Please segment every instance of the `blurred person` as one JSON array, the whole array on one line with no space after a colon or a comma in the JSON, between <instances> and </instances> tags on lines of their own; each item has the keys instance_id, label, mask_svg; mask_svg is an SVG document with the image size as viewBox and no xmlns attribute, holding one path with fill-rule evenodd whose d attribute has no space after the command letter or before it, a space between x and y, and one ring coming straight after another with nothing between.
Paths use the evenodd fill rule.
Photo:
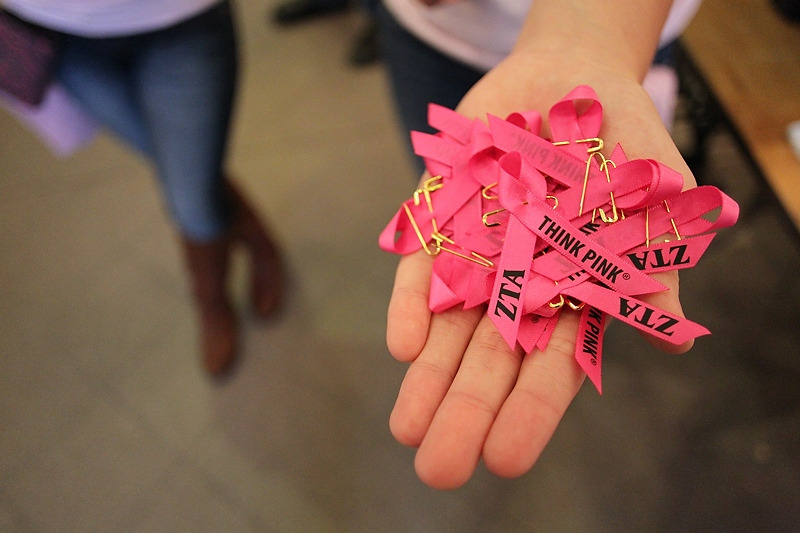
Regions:
<instances>
[{"instance_id":1,"label":"blurred person","mask_svg":"<svg viewBox=\"0 0 800 533\"><path fill-rule=\"evenodd\" d=\"M251 303L254 314L263 318L273 313L280 303L282 269L276 245L238 187L226 177L224 167L237 79L237 42L231 8L227 0L119 0L111 3L92 0L3 0L2 7L22 19L60 33L61 49L55 75L57 84L65 89L84 110L149 159L155 169L166 205L175 224L191 282L200 325L203 366L212 377L225 374L235 360L238 343L237 317L225 289L231 248L238 243L244 245L251 260Z\"/></svg>"},{"instance_id":2,"label":"blurred person","mask_svg":"<svg viewBox=\"0 0 800 533\"><path fill-rule=\"evenodd\" d=\"M800 22L800 1L796 0L772 0L772 5L781 16L792 22Z\"/></svg>"},{"instance_id":3,"label":"blurred person","mask_svg":"<svg viewBox=\"0 0 800 533\"><path fill-rule=\"evenodd\" d=\"M506 0L384 0L381 21L384 55L400 115L405 129L428 131L427 108L429 101L452 108L466 117L484 119L488 113L503 118L514 112L533 110L543 113L545 136L547 132L547 111L578 84L592 86L603 105L602 137L608 146L622 145L630 158L653 158L682 173L687 188L695 186L694 178L667 131L670 110L659 110L644 84L657 49L673 40L694 13L697 1L642 0L528 1ZM538 459L586 376L574 357L579 313L562 312L547 348L526 354L519 347L511 350L482 307L465 310L459 306L434 314L428 308L433 258L421 250L400 258L387 316L387 345L394 358L410 364L390 417L390 429L399 443L416 448L415 468L422 481L435 488L450 489L466 484L480 461L497 476L516 477L528 471ZM657 307L682 317L676 272L652 275L670 289L642 298ZM647 340L668 353L682 353L691 348L692 340L676 346L650 336Z\"/></svg>"},{"instance_id":4,"label":"blurred person","mask_svg":"<svg viewBox=\"0 0 800 533\"><path fill-rule=\"evenodd\" d=\"M350 9L350 0L285 0L271 13L271 19L278 25L286 26L341 12ZM362 0L360 5L366 17L366 21L362 28L358 31L351 47L348 58L350 64L356 66L364 66L374 63L380 59L380 52L378 42L378 29L376 15L379 0Z\"/></svg>"},{"instance_id":5,"label":"blurred person","mask_svg":"<svg viewBox=\"0 0 800 533\"><path fill-rule=\"evenodd\" d=\"M453 109L472 86L510 54L533 0L384 0L378 8L381 48L386 61L391 88L403 130L433 132L427 122L427 106L430 101ZM653 99L666 126L670 128L678 95L678 78L673 66L676 41L699 7L701 0L675 0L660 33L658 50L642 83ZM422 161L415 158L416 167L422 173Z\"/></svg>"},{"instance_id":6,"label":"blurred person","mask_svg":"<svg viewBox=\"0 0 800 533\"><path fill-rule=\"evenodd\" d=\"M345 11L351 6L349 0L286 0L278 5L272 13L271 17L274 22L280 25L288 25L306 21L315 18Z\"/></svg>"}]
</instances>

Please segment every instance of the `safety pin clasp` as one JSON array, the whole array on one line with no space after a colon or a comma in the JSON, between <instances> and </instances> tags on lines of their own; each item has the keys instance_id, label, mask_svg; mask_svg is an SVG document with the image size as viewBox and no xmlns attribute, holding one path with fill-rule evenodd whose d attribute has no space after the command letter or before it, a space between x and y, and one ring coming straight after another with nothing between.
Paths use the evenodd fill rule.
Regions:
<instances>
[{"instance_id":1,"label":"safety pin clasp","mask_svg":"<svg viewBox=\"0 0 800 533\"><path fill-rule=\"evenodd\" d=\"M598 156L600 163L600 169L606 172L606 180L611 184L611 178L608 173L608 163L615 163L609 159L606 159L604 155L601 152L595 151L593 152L589 152L589 156L586 160L586 168L583 174L583 187L581 190L581 200L578 206L578 216L583 216L583 206L586 201L586 190L589 186L589 175L592 168L592 159ZM614 196L612 193L611 198L613 203ZM594 221L594 214L592 214L592 221ZM614 206L614 210L616 213L616 206Z\"/></svg>"},{"instance_id":2,"label":"safety pin clasp","mask_svg":"<svg viewBox=\"0 0 800 533\"><path fill-rule=\"evenodd\" d=\"M440 189L444 186L441 175L430 178L424 181L422 187L414 191L413 196L414 204L418 206L420 205L420 195L424 195L429 212L433 213L433 208L431 196L431 193Z\"/></svg>"},{"instance_id":3,"label":"safety pin clasp","mask_svg":"<svg viewBox=\"0 0 800 533\"><path fill-rule=\"evenodd\" d=\"M506 208L499 208L494 210L486 212L482 216L482 222L485 227L495 227L501 225L501 222L491 222L489 219L494 216L507 210ZM555 209L558 207L558 198L552 195L546 195L546 199L554 201L552 208ZM526 201L521 204L526 205L529 203Z\"/></svg>"},{"instance_id":4,"label":"safety pin clasp","mask_svg":"<svg viewBox=\"0 0 800 533\"><path fill-rule=\"evenodd\" d=\"M679 232L675 221L674 218L670 217L670 221L674 232L678 241L682 240L682 238ZM670 210L668 202L665 199L663 202L667 213L670 214Z\"/></svg>"},{"instance_id":5,"label":"safety pin clasp","mask_svg":"<svg viewBox=\"0 0 800 533\"><path fill-rule=\"evenodd\" d=\"M436 253L443 251L472 262L488 268L493 268L494 264L492 261L477 253L472 251L467 255L448 247L444 246L445 243L455 246L458 246L453 240L442 234L436 231L431 236L436 248Z\"/></svg>"},{"instance_id":6,"label":"safety pin clasp","mask_svg":"<svg viewBox=\"0 0 800 533\"><path fill-rule=\"evenodd\" d=\"M583 309L586 303L582 302L576 302L571 299L566 299L566 301L568 305L571 309L575 311L579 311Z\"/></svg>"},{"instance_id":7,"label":"safety pin clasp","mask_svg":"<svg viewBox=\"0 0 800 533\"><path fill-rule=\"evenodd\" d=\"M422 247L429 256L435 256L439 251L431 248L427 239L425 239L417 222L410 209L407 204L403 203L403 208ZM435 228L435 220L434 223Z\"/></svg>"},{"instance_id":8,"label":"safety pin clasp","mask_svg":"<svg viewBox=\"0 0 800 533\"><path fill-rule=\"evenodd\" d=\"M591 154L602 150L604 145L603 139L598 137L590 138L580 139L573 141L559 141L551 143L555 146L561 146L571 144L572 142L579 143L592 143L594 144L587 149L587 153Z\"/></svg>"},{"instance_id":9,"label":"safety pin clasp","mask_svg":"<svg viewBox=\"0 0 800 533\"><path fill-rule=\"evenodd\" d=\"M566 301L563 295L559 294L557 299L555 299L555 298L548 303L548 306L553 309L558 309L562 308L565 304Z\"/></svg>"},{"instance_id":10,"label":"safety pin clasp","mask_svg":"<svg viewBox=\"0 0 800 533\"><path fill-rule=\"evenodd\" d=\"M649 248L651 241L650 235L649 218L649 207L645 207L645 246ZM678 229L674 218L670 217L670 222L677 240L682 240L682 237ZM663 202L666 212L670 215L670 210L668 202L665 199ZM669 242L669 239L665 239L665 242Z\"/></svg>"},{"instance_id":11,"label":"safety pin clasp","mask_svg":"<svg viewBox=\"0 0 800 533\"><path fill-rule=\"evenodd\" d=\"M617 208L613 191L609 191L611 211L611 216L609 216L603 208L598 208L601 220L608 224L617 222L620 218ZM616 168L616 164L611 160L606 158L600 153L601 161L600 168L604 173L607 181L610 185L611 179L609 169L609 164L615 168ZM589 167L587 161L587 179L588 177Z\"/></svg>"},{"instance_id":12,"label":"safety pin clasp","mask_svg":"<svg viewBox=\"0 0 800 533\"><path fill-rule=\"evenodd\" d=\"M482 215L482 222L485 227L495 227L500 225L500 222L489 222L489 218L506 210L505 208L501 208L487 212Z\"/></svg>"},{"instance_id":13,"label":"safety pin clasp","mask_svg":"<svg viewBox=\"0 0 800 533\"><path fill-rule=\"evenodd\" d=\"M582 302L576 302L569 298L565 298L563 294L559 294L556 300L556 297L548 303L549 307L553 309L558 309L562 308L566 304L570 308L575 311L579 311L583 309L586 303Z\"/></svg>"},{"instance_id":14,"label":"safety pin clasp","mask_svg":"<svg viewBox=\"0 0 800 533\"><path fill-rule=\"evenodd\" d=\"M495 200L499 199L499 195L491 194L489 193L498 185L497 181L482 188L481 194L484 199L489 200Z\"/></svg>"}]
</instances>

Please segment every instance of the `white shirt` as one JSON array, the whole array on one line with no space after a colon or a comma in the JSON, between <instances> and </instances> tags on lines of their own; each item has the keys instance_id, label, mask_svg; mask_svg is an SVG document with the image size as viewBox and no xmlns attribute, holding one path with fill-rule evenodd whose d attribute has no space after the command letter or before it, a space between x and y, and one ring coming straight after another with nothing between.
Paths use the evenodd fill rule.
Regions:
<instances>
[{"instance_id":1,"label":"white shirt","mask_svg":"<svg viewBox=\"0 0 800 533\"><path fill-rule=\"evenodd\" d=\"M510 53L533 0L462 0L455 2L446 2L431 6L426 6L418 0L383 0L387 8L404 28L428 45L453 58L481 70L489 70ZM702 0L675 0L663 30L661 40L662 44L670 41L680 35L696 12Z\"/></svg>"},{"instance_id":2,"label":"white shirt","mask_svg":"<svg viewBox=\"0 0 800 533\"><path fill-rule=\"evenodd\" d=\"M21 18L40 25L67 33L89 37L107 37L133 34L156 30L170 26L203 12L222 0L0 0L0 4Z\"/></svg>"}]
</instances>

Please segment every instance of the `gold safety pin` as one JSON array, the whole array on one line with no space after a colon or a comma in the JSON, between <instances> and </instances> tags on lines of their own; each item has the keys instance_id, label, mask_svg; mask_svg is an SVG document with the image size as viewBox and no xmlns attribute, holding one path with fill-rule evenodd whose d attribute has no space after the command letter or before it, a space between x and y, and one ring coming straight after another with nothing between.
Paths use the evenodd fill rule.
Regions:
<instances>
[{"instance_id":1,"label":"gold safety pin","mask_svg":"<svg viewBox=\"0 0 800 533\"><path fill-rule=\"evenodd\" d=\"M487 200L495 200L499 198L499 195L490 194L488 193L499 184L495 182L483 187L481 193L482 197Z\"/></svg>"},{"instance_id":2,"label":"gold safety pin","mask_svg":"<svg viewBox=\"0 0 800 533\"><path fill-rule=\"evenodd\" d=\"M673 229L676 236L677 240L682 240L682 238L679 232L676 224L674 220L674 218L670 217L670 221ZM668 202L665 200L663 201L667 214L671 214Z\"/></svg>"},{"instance_id":3,"label":"gold safety pin","mask_svg":"<svg viewBox=\"0 0 800 533\"><path fill-rule=\"evenodd\" d=\"M444 186L441 175L430 178L424 181L422 187L414 191L413 196L414 204L418 206L420 205L420 195L424 195L429 212L433 212L431 193L440 189Z\"/></svg>"},{"instance_id":4,"label":"gold safety pin","mask_svg":"<svg viewBox=\"0 0 800 533\"><path fill-rule=\"evenodd\" d=\"M573 311L579 311L583 309L585 305L585 302L580 302L576 303L572 300L568 298L565 298L563 294L558 294L558 301L552 301L548 303L549 307L556 309L561 309L566 303Z\"/></svg>"},{"instance_id":5,"label":"gold safety pin","mask_svg":"<svg viewBox=\"0 0 800 533\"><path fill-rule=\"evenodd\" d=\"M482 215L482 221L485 227L495 227L500 225L500 222L489 222L489 217L493 216L502 212L506 210L506 208L501 208L487 212Z\"/></svg>"},{"instance_id":6,"label":"gold safety pin","mask_svg":"<svg viewBox=\"0 0 800 533\"><path fill-rule=\"evenodd\" d=\"M412 226L417 237L426 253L430 256L435 256L439 251L430 249L428 245L428 241L424 238L416 220L407 204L404 203L403 206L405 212Z\"/></svg>"},{"instance_id":7,"label":"gold safety pin","mask_svg":"<svg viewBox=\"0 0 800 533\"><path fill-rule=\"evenodd\" d=\"M569 306L572 310L577 311L584 309L585 303L581 302L576 303L569 298L565 298L563 294L558 294L558 301L554 300L548 303L549 307L553 309L558 309L562 308L565 304Z\"/></svg>"},{"instance_id":8,"label":"gold safety pin","mask_svg":"<svg viewBox=\"0 0 800 533\"><path fill-rule=\"evenodd\" d=\"M594 143L594 146L587 149L587 153L591 154L602 150L604 145L603 139L598 137L593 138L589 138L581 139L573 141L559 141L551 143L555 146L562 146L570 144L573 142L578 143Z\"/></svg>"},{"instance_id":9,"label":"gold safety pin","mask_svg":"<svg viewBox=\"0 0 800 533\"><path fill-rule=\"evenodd\" d=\"M645 207L645 245L649 248L651 240L650 238L649 217L649 207ZM671 216L670 220L673 230L676 236L677 240L682 240L682 236L681 236L676 223ZM665 199L663 202L667 213L670 214L670 210L668 202ZM669 242L668 238L664 242Z\"/></svg>"},{"instance_id":10,"label":"gold safety pin","mask_svg":"<svg viewBox=\"0 0 800 533\"><path fill-rule=\"evenodd\" d=\"M558 294L558 300L551 300L548 304L550 308L555 309L560 309L566 304L573 310L578 311L584 308L585 304L584 302L580 302L576 303L570 298L565 298L563 294ZM559 282L554 280L554 284L557 286Z\"/></svg>"},{"instance_id":11,"label":"gold safety pin","mask_svg":"<svg viewBox=\"0 0 800 533\"><path fill-rule=\"evenodd\" d=\"M601 163L601 168L605 159L601 152L591 152L588 157L586 162L584 179L582 189L579 205L579 211L578 215L579 217L583 215L583 211L590 172L591 162L595 155L599 156Z\"/></svg>"},{"instance_id":12,"label":"gold safety pin","mask_svg":"<svg viewBox=\"0 0 800 533\"><path fill-rule=\"evenodd\" d=\"M506 208L500 208L487 212L482 215L482 221L485 227L495 227L500 225L500 222L490 222L489 219L491 217L502 212L506 211ZM545 199L553 200L553 204L552 208L555 210L559 206L558 198L552 195L546 195ZM527 201L522 203L527 206L528 202Z\"/></svg>"},{"instance_id":13,"label":"gold safety pin","mask_svg":"<svg viewBox=\"0 0 800 533\"><path fill-rule=\"evenodd\" d=\"M583 309L585 305L585 302L574 303L571 299L567 299L567 303L568 305L572 310L579 311Z\"/></svg>"},{"instance_id":14,"label":"gold safety pin","mask_svg":"<svg viewBox=\"0 0 800 533\"><path fill-rule=\"evenodd\" d=\"M579 206L579 211L578 216L583 216L586 191L588 186L588 180L590 173L592 159L596 156L599 156L600 168L605 173L608 184L611 182L608 164L610 164L616 169L616 164L611 160L606 158L601 151L604 145L603 139L598 137L576 140L575 143L594 143L587 150L588 157L586 163L584 179ZM613 191L609 191L612 214L610 217L606 214L605 210L601 208L597 210L600 214L600 218L606 223L611 223L616 222L620 219L620 215L617 209L614 196ZM561 141L553 143L555 145L566 145L572 141ZM592 221L594 221L594 210L593 215Z\"/></svg>"},{"instance_id":15,"label":"gold safety pin","mask_svg":"<svg viewBox=\"0 0 800 533\"><path fill-rule=\"evenodd\" d=\"M403 208L422 247L429 256L435 256L444 251L478 264L490 268L494 266L493 262L486 258L475 252L470 252L471 256L466 255L444 246L445 242L451 245L458 246L453 240L440 233L435 217L430 219L433 230L430 239L432 246L429 243L428 239L425 239L419 226L408 205L404 203ZM416 206L420 206L420 196L424 196L429 212L433 213L433 207L430 193L442 188L442 176L435 176L423 182L423 186L414 192L413 199Z\"/></svg>"},{"instance_id":16,"label":"gold safety pin","mask_svg":"<svg viewBox=\"0 0 800 533\"><path fill-rule=\"evenodd\" d=\"M475 252L471 251L469 256L447 247L442 244L446 242L451 245L458 246L453 240L443 235L436 230L431 237L435 243L437 255L440 251L444 251L456 256L489 268L494 268L494 262Z\"/></svg>"},{"instance_id":17,"label":"gold safety pin","mask_svg":"<svg viewBox=\"0 0 800 533\"><path fill-rule=\"evenodd\" d=\"M548 303L549 307L553 309L559 309L563 307L565 303L565 299L563 295L559 293L558 297L558 301L554 300Z\"/></svg>"},{"instance_id":18,"label":"gold safety pin","mask_svg":"<svg viewBox=\"0 0 800 533\"><path fill-rule=\"evenodd\" d=\"M616 164L612 160L608 159L600 152L594 152L589 155L586 163L584 180L579 205L579 212L578 216L583 216L583 211L590 172L592 159L596 156L600 158L600 170L604 172L608 183L611 183L609 168L609 164L616 168ZM620 215L616 205L613 191L609 191L611 210L611 216L609 217L603 208L598 208L593 211L592 223L594 222L595 212L599 212L601 220L606 223L612 223L616 222L620 219Z\"/></svg>"},{"instance_id":19,"label":"gold safety pin","mask_svg":"<svg viewBox=\"0 0 800 533\"><path fill-rule=\"evenodd\" d=\"M613 223L619 221L619 214L615 203L615 199L613 191L609 191L611 208L612 208L612 216L609 218L603 209L599 207L600 218L606 223ZM616 164L611 160L604 157L600 167L604 172L608 183L611 183L610 175L608 167L609 162L616 169Z\"/></svg>"}]
</instances>

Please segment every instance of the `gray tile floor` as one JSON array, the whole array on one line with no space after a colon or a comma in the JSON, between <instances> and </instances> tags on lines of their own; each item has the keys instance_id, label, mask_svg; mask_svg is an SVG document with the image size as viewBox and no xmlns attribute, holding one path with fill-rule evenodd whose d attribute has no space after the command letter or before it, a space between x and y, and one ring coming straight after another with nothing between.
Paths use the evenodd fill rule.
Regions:
<instances>
[{"instance_id":1,"label":"gray tile floor","mask_svg":"<svg viewBox=\"0 0 800 533\"><path fill-rule=\"evenodd\" d=\"M405 367L389 358L383 342L385 311L396 259L377 250L376 235L409 191L413 179L392 114L381 67L352 70L343 61L361 20L354 12L286 30L264 24L270 2L240 1L245 67L230 164L236 177L272 223L283 244L291 272L287 310L278 320L263 324L244 318L244 359L233 377L219 386L201 373L195 350L195 327L182 265L148 167L106 136L68 160L56 160L7 114L0 114L0 495L0 531L788 531L800 528L800 377L798 320L800 248L774 207L762 207L716 241L703 263L682 278L687 312L714 332L686 356L670 357L651 351L628 328L613 327L607 339L603 397L588 386L580 393L543 458L530 474L516 480L499 480L481 469L465 488L447 493L425 488L413 474L413 453L392 441L386 421ZM745 205L754 197L759 182L724 134L713 140L707 175ZM239 256L232 285L244 309L244 267Z\"/></svg>"}]
</instances>

